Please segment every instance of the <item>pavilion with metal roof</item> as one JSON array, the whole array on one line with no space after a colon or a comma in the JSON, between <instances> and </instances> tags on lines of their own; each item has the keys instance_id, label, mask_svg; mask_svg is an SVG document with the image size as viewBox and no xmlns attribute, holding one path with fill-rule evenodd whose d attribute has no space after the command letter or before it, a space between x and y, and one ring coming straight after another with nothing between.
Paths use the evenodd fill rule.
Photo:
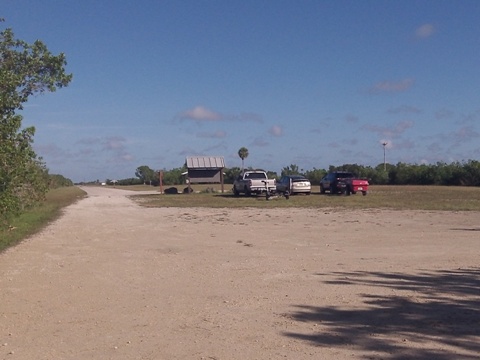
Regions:
<instances>
[{"instance_id":1,"label":"pavilion with metal roof","mask_svg":"<svg viewBox=\"0 0 480 360\"><path fill-rule=\"evenodd\" d=\"M221 183L221 188L223 194L224 191L224 182L223 169L225 168L225 164L224 157L216 156L192 156L186 158L187 173L187 177L189 185L193 183Z\"/></svg>"}]
</instances>

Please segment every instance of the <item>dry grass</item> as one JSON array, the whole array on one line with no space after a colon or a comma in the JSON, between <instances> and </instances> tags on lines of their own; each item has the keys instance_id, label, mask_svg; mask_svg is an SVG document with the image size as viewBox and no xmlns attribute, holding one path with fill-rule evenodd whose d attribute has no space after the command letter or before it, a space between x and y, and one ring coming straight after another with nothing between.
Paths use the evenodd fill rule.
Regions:
<instances>
[{"instance_id":1,"label":"dry grass","mask_svg":"<svg viewBox=\"0 0 480 360\"><path fill-rule=\"evenodd\" d=\"M372 208L384 208L402 210L430 210L453 211L480 211L480 188L476 187L413 186L371 186L369 194L365 196L358 194L349 196L339 195L319 194L318 189L309 196L301 195L291 196L289 200L282 197L274 198L267 202L264 196L254 197L234 196L230 190L230 185L226 185L224 193L216 193L212 194L204 193L169 195L162 194L148 195L136 195L131 197L146 207L201 207L224 208L243 208L247 207L264 208L349 208L353 209ZM180 190L184 187L176 186Z\"/></svg>"}]
</instances>

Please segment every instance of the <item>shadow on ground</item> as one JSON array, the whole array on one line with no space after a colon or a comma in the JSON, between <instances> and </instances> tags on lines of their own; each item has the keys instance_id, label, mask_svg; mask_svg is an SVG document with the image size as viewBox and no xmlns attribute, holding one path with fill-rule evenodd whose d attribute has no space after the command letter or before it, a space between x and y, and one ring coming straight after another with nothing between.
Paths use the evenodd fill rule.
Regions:
<instances>
[{"instance_id":1,"label":"shadow on ground","mask_svg":"<svg viewBox=\"0 0 480 360\"><path fill-rule=\"evenodd\" d=\"M465 359L478 359L480 352L480 268L432 272L423 272L416 275L408 275L396 273L366 272L334 273L335 280L324 282L328 285L365 286L372 290L370 294L359 294L363 299L363 306L355 308L338 306L319 307L304 305L295 306L295 310L286 316L300 322L319 324L320 331L312 333L285 333L286 336L307 341L317 346L321 346L356 349L369 354L363 358L396 360L405 359L436 360ZM376 286L391 290L391 295L386 296L374 295Z\"/></svg>"}]
</instances>

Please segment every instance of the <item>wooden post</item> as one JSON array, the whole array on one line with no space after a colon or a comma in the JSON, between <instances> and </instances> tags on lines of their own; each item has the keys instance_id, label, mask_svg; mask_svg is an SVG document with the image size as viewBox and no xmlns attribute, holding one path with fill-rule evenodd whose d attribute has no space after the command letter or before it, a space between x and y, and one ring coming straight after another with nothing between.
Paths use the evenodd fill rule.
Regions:
<instances>
[{"instance_id":1,"label":"wooden post","mask_svg":"<svg viewBox=\"0 0 480 360\"><path fill-rule=\"evenodd\" d=\"M223 168L220 169L220 174L221 188L221 192L224 193L224 181Z\"/></svg>"},{"instance_id":2,"label":"wooden post","mask_svg":"<svg viewBox=\"0 0 480 360\"><path fill-rule=\"evenodd\" d=\"M164 194L163 193L163 171L159 171L159 177L160 193Z\"/></svg>"}]
</instances>

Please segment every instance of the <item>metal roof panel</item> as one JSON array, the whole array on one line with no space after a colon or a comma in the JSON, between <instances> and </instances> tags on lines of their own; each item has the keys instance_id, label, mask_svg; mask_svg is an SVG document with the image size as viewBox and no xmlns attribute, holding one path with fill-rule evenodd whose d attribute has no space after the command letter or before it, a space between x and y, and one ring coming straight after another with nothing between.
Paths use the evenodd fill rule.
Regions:
<instances>
[{"instance_id":1,"label":"metal roof panel","mask_svg":"<svg viewBox=\"0 0 480 360\"><path fill-rule=\"evenodd\" d=\"M195 169L224 168L225 164L224 157L219 156L213 157L215 156L193 156L186 158L186 162L187 168L191 169Z\"/></svg>"}]
</instances>

